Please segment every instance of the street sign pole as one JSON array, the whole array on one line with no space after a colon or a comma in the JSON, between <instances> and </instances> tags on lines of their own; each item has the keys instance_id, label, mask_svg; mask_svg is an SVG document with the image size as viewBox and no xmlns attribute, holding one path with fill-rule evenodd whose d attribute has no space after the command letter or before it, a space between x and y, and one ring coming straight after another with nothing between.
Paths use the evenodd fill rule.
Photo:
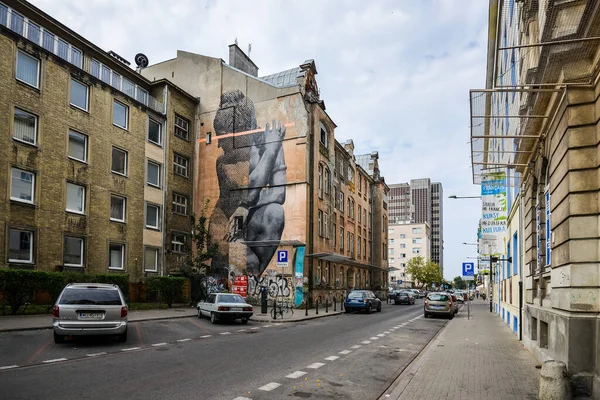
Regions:
<instances>
[{"instance_id":1,"label":"street sign pole","mask_svg":"<svg viewBox=\"0 0 600 400\"><path fill-rule=\"evenodd\" d=\"M462 264L462 276L463 280L467 281L468 295L468 305L467 303L468 311L468 319L470 319L470 281L474 281L474 263L469 262L465 262L463 263Z\"/></svg>"}]
</instances>

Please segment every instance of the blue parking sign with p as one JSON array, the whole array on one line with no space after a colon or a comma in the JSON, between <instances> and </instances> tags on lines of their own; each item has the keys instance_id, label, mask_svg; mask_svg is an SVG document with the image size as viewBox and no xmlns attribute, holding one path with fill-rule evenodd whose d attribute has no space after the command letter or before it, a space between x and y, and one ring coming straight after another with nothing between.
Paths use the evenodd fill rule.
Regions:
<instances>
[{"instance_id":1,"label":"blue parking sign with p","mask_svg":"<svg viewBox=\"0 0 600 400\"><path fill-rule=\"evenodd\" d=\"M474 276L474 263L466 262L464 263L462 263L462 275L465 276Z\"/></svg>"},{"instance_id":2,"label":"blue parking sign with p","mask_svg":"<svg viewBox=\"0 0 600 400\"><path fill-rule=\"evenodd\" d=\"M277 253L277 263L288 263L288 251L286 250L278 250Z\"/></svg>"}]
</instances>

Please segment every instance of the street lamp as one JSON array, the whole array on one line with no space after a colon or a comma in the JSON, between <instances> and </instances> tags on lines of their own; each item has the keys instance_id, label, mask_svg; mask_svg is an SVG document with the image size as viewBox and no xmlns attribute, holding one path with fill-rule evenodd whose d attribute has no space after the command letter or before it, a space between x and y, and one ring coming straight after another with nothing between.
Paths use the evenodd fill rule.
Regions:
<instances>
[{"instance_id":1,"label":"street lamp","mask_svg":"<svg viewBox=\"0 0 600 400\"><path fill-rule=\"evenodd\" d=\"M481 199L481 196L460 196L452 195L448 197L451 199Z\"/></svg>"}]
</instances>

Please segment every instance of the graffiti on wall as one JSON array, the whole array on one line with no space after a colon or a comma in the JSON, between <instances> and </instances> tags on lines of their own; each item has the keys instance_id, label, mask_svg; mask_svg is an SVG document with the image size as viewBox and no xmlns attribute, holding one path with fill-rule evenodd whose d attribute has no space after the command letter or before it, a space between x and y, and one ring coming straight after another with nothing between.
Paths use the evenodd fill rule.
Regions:
<instances>
[{"instance_id":1,"label":"graffiti on wall","mask_svg":"<svg viewBox=\"0 0 600 400\"><path fill-rule=\"evenodd\" d=\"M260 293L261 287L265 287L270 298L281 297L291 297L293 293L293 279L279 276L265 276L260 278L252 277L248 279L248 296L259 297Z\"/></svg>"},{"instance_id":2,"label":"graffiti on wall","mask_svg":"<svg viewBox=\"0 0 600 400\"><path fill-rule=\"evenodd\" d=\"M264 272L276 251L283 232L285 220L283 205L286 199L286 167L282 142L287 131L283 122L273 120L261 129L257 123L254 105L240 90L223 93L213 122L214 131L223 154L216 159L216 170L219 187L219 196L210 219L210 227L212 236L226 245L219 245L219 252L212 262L212 268L230 268L230 261L229 243L241 241L245 244L245 271L250 277L259 278Z\"/></svg>"}]
</instances>

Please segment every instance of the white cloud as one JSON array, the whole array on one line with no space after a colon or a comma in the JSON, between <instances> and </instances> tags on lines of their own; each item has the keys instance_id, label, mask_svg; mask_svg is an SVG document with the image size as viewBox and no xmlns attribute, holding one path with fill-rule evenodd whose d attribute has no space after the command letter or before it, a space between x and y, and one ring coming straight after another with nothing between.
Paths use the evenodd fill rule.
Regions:
<instances>
[{"instance_id":1,"label":"white cloud","mask_svg":"<svg viewBox=\"0 0 600 400\"><path fill-rule=\"evenodd\" d=\"M382 171L388 183L404 182L414 178L429 177L444 184L445 195L477 195L479 188L471 184L469 149L469 114L468 89L483 86L487 40L487 2L476 0L465 1L447 0L377 1L352 0L344 2L330 0L254 0L250 2L210 0L181 0L170 2L159 0L31 0L34 4L105 50L113 50L131 61L138 51L147 54L152 63L175 57L177 49L205 54L227 60L228 46L237 37L242 48L252 43L252 57L263 75L294 67L307 59L315 59L319 73L318 82L329 113L339 127L335 135L342 141L352 137L359 153L379 150ZM474 255L474 249L460 244L475 240L479 215L478 202L446 200L445 205L445 269L447 279L457 275L464 257Z\"/></svg>"}]
</instances>

